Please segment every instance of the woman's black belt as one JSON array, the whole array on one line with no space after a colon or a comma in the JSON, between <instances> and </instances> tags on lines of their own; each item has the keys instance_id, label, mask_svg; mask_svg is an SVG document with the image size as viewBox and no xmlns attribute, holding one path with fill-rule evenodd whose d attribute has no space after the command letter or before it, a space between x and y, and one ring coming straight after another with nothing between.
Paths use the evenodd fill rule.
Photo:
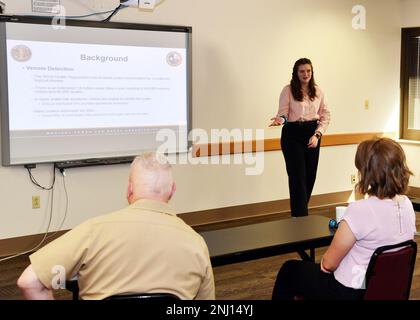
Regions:
<instances>
[{"instance_id":1,"label":"woman's black belt","mask_svg":"<svg viewBox=\"0 0 420 320\"><path fill-rule=\"evenodd\" d=\"M317 124L320 121L318 120L311 120L307 121L292 121L294 122L288 121L287 124L293 125L297 125L301 126Z\"/></svg>"}]
</instances>

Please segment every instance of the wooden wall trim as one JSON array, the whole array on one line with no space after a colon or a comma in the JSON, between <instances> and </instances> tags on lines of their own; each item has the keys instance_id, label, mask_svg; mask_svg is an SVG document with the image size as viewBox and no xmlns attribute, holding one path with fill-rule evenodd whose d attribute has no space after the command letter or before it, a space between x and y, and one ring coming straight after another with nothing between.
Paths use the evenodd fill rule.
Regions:
<instances>
[{"instance_id":1,"label":"wooden wall trim","mask_svg":"<svg viewBox=\"0 0 420 320\"><path fill-rule=\"evenodd\" d=\"M45 234L37 234L35 235L31 235L0 240L0 257L13 255L19 253L30 251L38 245L42 240ZM49 233L47 238L42 246L47 244L65 233L70 230L62 230L64 231L53 232Z\"/></svg>"},{"instance_id":2,"label":"wooden wall trim","mask_svg":"<svg viewBox=\"0 0 420 320\"><path fill-rule=\"evenodd\" d=\"M281 150L280 142L280 138L270 138L272 139L246 141L213 143L209 144L197 144L193 145L193 157L200 157L230 154L244 153L247 152L272 151ZM368 139L385 136L391 137L395 137L396 133L372 132L370 133L356 133L334 134L324 135L321 142L322 147L336 146L356 144Z\"/></svg>"},{"instance_id":3,"label":"wooden wall trim","mask_svg":"<svg viewBox=\"0 0 420 320\"><path fill-rule=\"evenodd\" d=\"M249 204L213 209L184 213L177 215L181 218L188 224L198 231L210 230L233 225L248 223L254 223L273 220L285 217L290 217L290 210L289 199L279 200ZM331 193L312 196L309 205L310 210L318 212L320 208L326 208L333 206L347 204L352 194L352 190L340 192Z\"/></svg>"},{"instance_id":4,"label":"wooden wall trim","mask_svg":"<svg viewBox=\"0 0 420 320\"><path fill-rule=\"evenodd\" d=\"M408 194L409 196L417 198L420 198L420 188L416 187L409 187Z\"/></svg>"}]
</instances>

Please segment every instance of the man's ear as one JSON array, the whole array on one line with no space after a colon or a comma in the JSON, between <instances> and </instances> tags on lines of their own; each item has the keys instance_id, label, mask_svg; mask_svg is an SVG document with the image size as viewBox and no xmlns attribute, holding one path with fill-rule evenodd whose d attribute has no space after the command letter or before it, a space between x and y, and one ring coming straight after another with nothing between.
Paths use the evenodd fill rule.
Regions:
<instances>
[{"instance_id":1,"label":"man's ear","mask_svg":"<svg viewBox=\"0 0 420 320\"><path fill-rule=\"evenodd\" d=\"M133 192L133 187L131 181L129 181L128 184L127 188L127 192L126 197L129 204L133 203L132 202Z\"/></svg>"},{"instance_id":2,"label":"man's ear","mask_svg":"<svg viewBox=\"0 0 420 320\"><path fill-rule=\"evenodd\" d=\"M171 200L171 199L175 193L176 191L176 183L174 182L172 183L171 192L169 196L168 201Z\"/></svg>"}]
</instances>

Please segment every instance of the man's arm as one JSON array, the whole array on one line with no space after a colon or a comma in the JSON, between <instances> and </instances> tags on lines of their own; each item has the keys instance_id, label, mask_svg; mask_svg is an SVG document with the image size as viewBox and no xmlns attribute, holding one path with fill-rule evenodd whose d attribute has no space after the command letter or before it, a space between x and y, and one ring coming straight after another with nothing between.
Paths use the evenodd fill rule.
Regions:
<instances>
[{"instance_id":1,"label":"man's arm","mask_svg":"<svg viewBox=\"0 0 420 320\"><path fill-rule=\"evenodd\" d=\"M206 269L206 273L201 284L198 292L195 298L193 299L198 300L214 300L215 298L215 288L213 270L209 260L209 264Z\"/></svg>"},{"instance_id":2,"label":"man's arm","mask_svg":"<svg viewBox=\"0 0 420 320\"><path fill-rule=\"evenodd\" d=\"M44 286L42 282L40 281L33 268L30 264L24 271L18 279L17 284L26 299L31 300L54 300L54 297L52 291Z\"/></svg>"}]
</instances>

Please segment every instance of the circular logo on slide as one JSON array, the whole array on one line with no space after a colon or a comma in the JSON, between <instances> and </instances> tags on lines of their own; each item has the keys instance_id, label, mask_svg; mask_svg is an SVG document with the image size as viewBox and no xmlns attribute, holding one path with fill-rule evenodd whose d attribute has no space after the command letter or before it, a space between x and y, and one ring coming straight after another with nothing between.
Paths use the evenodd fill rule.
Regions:
<instances>
[{"instance_id":1,"label":"circular logo on slide","mask_svg":"<svg viewBox=\"0 0 420 320\"><path fill-rule=\"evenodd\" d=\"M175 67L181 65L182 61L182 57L181 54L175 51L171 51L173 52L168 53L167 58L166 56L167 63L171 66Z\"/></svg>"},{"instance_id":2,"label":"circular logo on slide","mask_svg":"<svg viewBox=\"0 0 420 320\"><path fill-rule=\"evenodd\" d=\"M11 50L11 54L14 59L19 62L25 62L29 60L31 58L32 54L31 49L28 47L24 45L16 45L18 46L14 46Z\"/></svg>"}]
</instances>

